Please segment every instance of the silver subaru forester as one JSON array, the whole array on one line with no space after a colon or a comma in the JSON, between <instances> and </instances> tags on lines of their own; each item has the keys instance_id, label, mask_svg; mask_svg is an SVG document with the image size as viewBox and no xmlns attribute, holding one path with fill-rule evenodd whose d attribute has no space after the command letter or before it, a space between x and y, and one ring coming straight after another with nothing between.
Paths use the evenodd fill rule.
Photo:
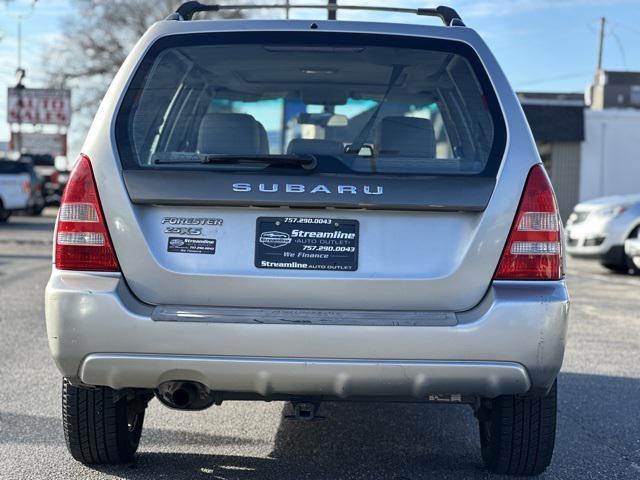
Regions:
<instances>
[{"instance_id":1,"label":"silver subaru forester","mask_svg":"<svg viewBox=\"0 0 640 480\"><path fill-rule=\"evenodd\" d=\"M229 8L189 1L168 18L153 25L128 56L102 102L65 191L56 224L54 266L46 291L46 319L50 349L63 378L63 425L68 448L73 458L87 464L130 462L139 444L146 405L154 397L172 409L200 410L232 400L280 400L293 402L295 419L314 420L321 401L441 402L470 404L478 419L483 460L492 472L537 475L551 463L556 427L556 379L564 356L569 300L564 280L562 233L555 198L518 100L496 60L478 34L451 9L387 9L440 17L445 26L302 20L192 21L194 13Z\"/></svg>"}]
</instances>

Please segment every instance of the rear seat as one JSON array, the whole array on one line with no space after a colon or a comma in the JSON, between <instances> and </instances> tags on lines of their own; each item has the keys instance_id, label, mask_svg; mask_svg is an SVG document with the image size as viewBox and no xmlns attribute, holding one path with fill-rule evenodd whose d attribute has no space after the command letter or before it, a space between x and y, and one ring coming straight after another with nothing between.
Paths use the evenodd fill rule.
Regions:
<instances>
[{"instance_id":1,"label":"rear seat","mask_svg":"<svg viewBox=\"0 0 640 480\"><path fill-rule=\"evenodd\" d=\"M265 127L251 115L236 113L208 113L203 118L201 122L198 135L197 148L200 153L239 155L269 155L268 137Z\"/></svg>"},{"instance_id":2,"label":"rear seat","mask_svg":"<svg viewBox=\"0 0 640 480\"><path fill-rule=\"evenodd\" d=\"M344 146L342 142L338 141L319 139L305 139L297 138L290 141L287 150L287 154L298 155L313 154L320 155L341 156L344 152Z\"/></svg>"},{"instance_id":3,"label":"rear seat","mask_svg":"<svg viewBox=\"0 0 640 480\"><path fill-rule=\"evenodd\" d=\"M391 116L383 119L381 123L379 135L380 153L381 156L390 155L388 156L418 158L435 158L436 152L435 130L431 121L423 118L396 116Z\"/></svg>"}]
</instances>

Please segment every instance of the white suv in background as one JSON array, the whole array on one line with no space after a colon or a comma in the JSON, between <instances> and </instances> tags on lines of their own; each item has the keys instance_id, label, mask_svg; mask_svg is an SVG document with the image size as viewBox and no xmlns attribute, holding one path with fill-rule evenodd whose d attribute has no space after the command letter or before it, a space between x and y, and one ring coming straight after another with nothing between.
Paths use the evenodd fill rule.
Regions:
<instances>
[{"instance_id":1,"label":"white suv in background","mask_svg":"<svg viewBox=\"0 0 640 480\"><path fill-rule=\"evenodd\" d=\"M0 158L0 223L5 223L14 211L25 211L29 206L30 195L32 186L31 179L26 166L21 162L10 160Z\"/></svg>"},{"instance_id":2,"label":"white suv in background","mask_svg":"<svg viewBox=\"0 0 640 480\"><path fill-rule=\"evenodd\" d=\"M567 252L574 257L597 259L605 267L613 271L624 272L634 268L634 264L625 252L625 240L636 237L640 228L640 194L633 195L622 195L598 198L581 203L575 206L574 211L568 220L566 228L566 238Z\"/></svg>"}]
</instances>

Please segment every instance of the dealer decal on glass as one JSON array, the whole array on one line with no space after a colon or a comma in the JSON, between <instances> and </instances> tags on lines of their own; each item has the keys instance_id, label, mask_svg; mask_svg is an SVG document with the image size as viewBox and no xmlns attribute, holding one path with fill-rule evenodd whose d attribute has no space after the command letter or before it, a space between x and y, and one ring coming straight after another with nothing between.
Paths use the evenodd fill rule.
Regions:
<instances>
[{"instance_id":1,"label":"dealer decal on glass","mask_svg":"<svg viewBox=\"0 0 640 480\"><path fill-rule=\"evenodd\" d=\"M321 218L279 217L259 217L257 221L257 227L255 257L255 266L259 268L276 269L343 271L356 271L358 267L358 246L359 222L355 220L348 220Z\"/></svg>"}]
</instances>

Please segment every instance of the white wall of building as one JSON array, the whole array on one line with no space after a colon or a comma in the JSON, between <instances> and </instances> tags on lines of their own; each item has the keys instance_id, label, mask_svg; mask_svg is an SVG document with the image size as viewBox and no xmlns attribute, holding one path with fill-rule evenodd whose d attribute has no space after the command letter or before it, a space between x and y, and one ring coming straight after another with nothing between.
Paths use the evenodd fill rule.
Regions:
<instances>
[{"instance_id":1,"label":"white wall of building","mask_svg":"<svg viewBox=\"0 0 640 480\"><path fill-rule=\"evenodd\" d=\"M640 193L640 110L626 110L610 109L598 111L585 109L585 140L582 144L581 153L580 186L579 200L583 201L598 197L621 194Z\"/></svg>"}]
</instances>

